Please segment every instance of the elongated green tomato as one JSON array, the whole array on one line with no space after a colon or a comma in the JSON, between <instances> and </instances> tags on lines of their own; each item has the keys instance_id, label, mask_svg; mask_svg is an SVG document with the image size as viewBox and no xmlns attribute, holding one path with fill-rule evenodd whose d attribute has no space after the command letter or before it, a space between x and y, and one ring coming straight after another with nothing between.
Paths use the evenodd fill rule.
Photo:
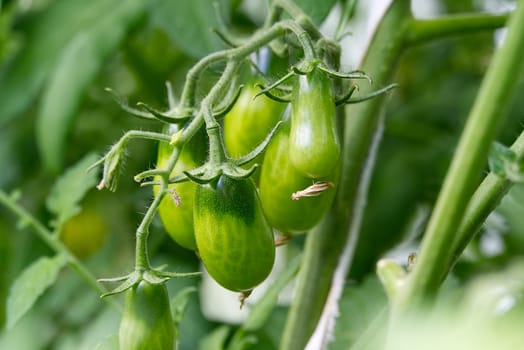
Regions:
<instances>
[{"instance_id":1,"label":"elongated green tomato","mask_svg":"<svg viewBox=\"0 0 524 350\"><path fill-rule=\"evenodd\" d=\"M171 238L182 247L192 250L196 249L196 243L194 235L193 218L193 209L194 195L196 187L195 183L189 181L181 183L170 185L169 188L176 191L173 195L166 195L161 202L159 208L159 214L164 227ZM199 131L188 143L184 148L171 174L171 177L181 174L185 170L190 170L198 166L205 160L206 154L206 143L203 131ZM158 150L157 163L157 167L161 167L165 166L174 148L166 143L160 143ZM178 126L174 124L169 126L169 134L178 131ZM158 186L154 186L153 191L156 196L158 190Z\"/></svg>"},{"instance_id":2,"label":"elongated green tomato","mask_svg":"<svg viewBox=\"0 0 524 350\"><path fill-rule=\"evenodd\" d=\"M82 209L82 211L65 222L60 231L60 239L78 259L87 259L100 250L105 243L109 229L106 221L95 209L87 207Z\"/></svg>"},{"instance_id":3,"label":"elongated green tomato","mask_svg":"<svg viewBox=\"0 0 524 350\"><path fill-rule=\"evenodd\" d=\"M142 281L126 292L124 310L119 330L119 342L121 350L147 350L151 349L166 350L173 350L175 342L175 334L174 323L171 312L167 290L165 284L152 284L146 281Z\"/></svg>"},{"instance_id":4,"label":"elongated green tomato","mask_svg":"<svg viewBox=\"0 0 524 350\"><path fill-rule=\"evenodd\" d=\"M291 104L292 108L291 117L290 143L289 145L290 159L294 166L305 175L314 178L320 178L332 174L339 161L340 155L340 145L337 134L336 125L336 114L335 105L329 79L325 73L318 69L314 70L306 75L299 75L297 84L294 89Z\"/></svg>"},{"instance_id":5,"label":"elongated green tomato","mask_svg":"<svg viewBox=\"0 0 524 350\"><path fill-rule=\"evenodd\" d=\"M228 112L224 118L223 132L224 136L224 142L229 155L236 158L247 154L263 141L268 134L278 121L284 108L284 104L275 101L262 94L254 99L259 90L255 85L257 81L253 81L245 86L232 109Z\"/></svg>"},{"instance_id":6,"label":"elongated green tomato","mask_svg":"<svg viewBox=\"0 0 524 350\"><path fill-rule=\"evenodd\" d=\"M284 120L279 129L271 141L266 151L261 171L259 186L259 194L263 210L270 224L282 233L289 236L305 232L314 227L326 213L331 205L335 194L335 187L337 174L335 171L326 178L313 179L304 175L294 167L290 160L289 154L290 124L289 120ZM324 183L330 185L324 191L297 199L293 199L293 195L313 185L315 183Z\"/></svg>"},{"instance_id":7,"label":"elongated green tomato","mask_svg":"<svg viewBox=\"0 0 524 350\"><path fill-rule=\"evenodd\" d=\"M195 233L199 254L209 274L221 285L229 290L242 292L251 290L265 279L269 274L273 266L275 255L274 240L272 230L263 214L257 193L252 180L248 179L236 180L222 174L217 182L198 186L196 191L194 215Z\"/></svg>"}]
</instances>

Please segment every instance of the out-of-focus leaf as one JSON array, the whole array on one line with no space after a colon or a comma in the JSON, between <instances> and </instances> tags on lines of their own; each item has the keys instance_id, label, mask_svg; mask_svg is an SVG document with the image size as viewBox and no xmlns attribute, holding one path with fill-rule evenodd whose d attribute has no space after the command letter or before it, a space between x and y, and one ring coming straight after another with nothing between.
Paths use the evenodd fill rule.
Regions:
<instances>
[{"instance_id":1,"label":"out-of-focus leaf","mask_svg":"<svg viewBox=\"0 0 524 350\"><path fill-rule=\"evenodd\" d=\"M22 39L20 51L6 64L0 67L0 124L7 122L25 109L35 97L42 85L47 75L55 63L64 47L75 34L97 22L101 14L110 12L119 6L119 2L112 0L71 1L65 0L53 1L49 7L38 13L33 14L26 19L21 21L19 26L15 30L20 33Z\"/></svg>"},{"instance_id":2,"label":"out-of-focus leaf","mask_svg":"<svg viewBox=\"0 0 524 350\"><path fill-rule=\"evenodd\" d=\"M32 306L41 294L50 286L54 283L59 272L67 261L63 256L59 255L52 258L44 257L39 259L24 270L11 287L7 302L7 327L12 328L16 323Z\"/></svg>"},{"instance_id":3,"label":"out-of-focus leaf","mask_svg":"<svg viewBox=\"0 0 524 350\"><path fill-rule=\"evenodd\" d=\"M336 0L326 0L322 1L312 0L295 0L296 4L312 19L315 24L320 25L324 19L325 19L336 2Z\"/></svg>"},{"instance_id":4,"label":"out-of-focus leaf","mask_svg":"<svg viewBox=\"0 0 524 350\"><path fill-rule=\"evenodd\" d=\"M348 285L345 289L339 302L340 314L336 321L336 325L334 335L334 340L329 346L329 350L349 349L352 344L371 326L373 326L373 322L385 307L387 300L385 293L382 286L377 278L369 278L363 282L360 286L354 286Z\"/></svg>"},{"instance_id":5,"label":"out-of-focus leaf","mask_svg":"<svg viewBox=\"0 0 524 350\"><path fill-rule=\"evenodd\" d=\"M98 19L92 23L92 27L78 34L70 41L57 62L44 95L42 103L37 120L37 141L45 166L53 172L58 172L62 166L67 134L76 115L76 111L87 87L96 76L105 61L118 47L126 32L141 16L144 10L146 1L138 0L117 1L113 10L100 14Z\"/></svg>"},{"instance_id":6,"label":"out-of-focus leaf","mask_svg":"<svg viewBox=\"0 0 524 350\"><path fill-rule=\"evenodd\" d=\"M211 29L222 29L217 15L217 11L213 5L213 1L205 0L177 1L162 1L158 0L151 8L154 12L152 14L152 20L153 24L166 32L174 43L184 52L189 55L198 58L224 47L220 39ZM218 1L221 11L221 16L228 12L229 5L228 1L222 0Z\"/></svg>"},{"instance_id":7,"label":"out-of-focus leaf","mask_svg":"<svg viewBox=\"0 0 524 350\"><path fill-rule=\"evenodd\" d=\"M223 350L225 347L225 343L228 336L230 332L230 327L223 325L225 326L221 326L210 333L200 342L199 350Z\"/></svg>"},{"instance_id":8,"label":"out-of-focus leaf","mask_svg":"<svg viewBox=\"0 0 524 350\"><path fill-rule=\"evenodd\" d=\"M283 271L266 292L263 297L259 300L251 310L246 320L242 326L243 329L247 331L254 331L262 328L270 315L278 300L278 297L280 293L295 276L300 266L301 256L296 256L288 265L285 271Z\"/></svg>"},{"instance_id":9,"label":"out-of-focus leaf","mask_svg":"<svg viewBox=\"0 0 524 350\"><path fill-rule=\"evenodd\" d=\"M119 348L119 342L118 333L115 333L107 338L96 346L94 350L118 350Z\"/></svg>"},{"instance_id":10,"label":"out-of-focus leaf","mask_svg":"<svg viewBox=\"0 0 524 350\"><path fill-rule=\"evenodd\" d=\"M59 227L70 218L78 213L80 209L78 204L89 190L94 188L97 182L98 175L96 171L87 171L88 167L94 163L97 159L97 155L90 153L66 171L55 183L47 199L46 204L48 210L57 216L52 226Z\"/></svg>"},{"instance_id":11,"label":"out-of-focus leaf","mask_svg":"<svg viewBox=\"0 0 524 350\"><path fill-rule=\"evenodd\" d=\"M173 319L177 327L182 319L183 315L191 294L197 291L197 288L193 286L190 286L185 288L178 292L176 296L172 299L170 304L173 315Z\"/></svg>"}]
</instances>

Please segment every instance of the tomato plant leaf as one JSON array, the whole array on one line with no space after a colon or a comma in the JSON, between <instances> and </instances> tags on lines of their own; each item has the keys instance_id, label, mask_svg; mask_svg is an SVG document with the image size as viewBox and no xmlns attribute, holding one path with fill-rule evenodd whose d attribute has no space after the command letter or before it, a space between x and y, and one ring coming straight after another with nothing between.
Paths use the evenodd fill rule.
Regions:
<instances>
[{"instance_id":1,"label":"tomato plant leaf","mask_svg":"<svg viewBox=\"0 0 524 350\"><path fill-rule=\"evenodd\" d=\"M336 2L336 0L327 0L323 1L309 0L295 0L296 4L310 17L316 25L320 25L322 22L328 15L330 11Z\"/></svg>"},{"instance_id":2,"label":"tomato plant leaf","mask_svg":"<svg viewBox=\"0 0 524 350\"><path fill-rule=\"evenodd\" d=\"M78 204L89 190L94 188L98 180L98 175L96 171L87 171L87 168L99 158L96 154L90 153L66 171L55 183L52 188L50 193L47 198L46 203L47 209L57 216L53 223L54 227L58 228L65 222L79 212Z\"/></svg>"},{"instance_id":3,"label":"tomato plant leaf","mask_svg":"<svg viewBox=\"0 0 524 350\"><path fill-rule=\"evenodd\" d=\"M154 11L151 16L153 25L165 31L178 48L188 55L198 58L203 56L211 52L224 48L223 44L217 35L211 29L222 29L220 21L217 17L218 15L212 1L206 0L193 0L191 1L158 1L150 8ZM218 2L221 10L219 14L223 16L228 13L229 1L220 0Z\"/></svg>"},{"instance_id":4,"label":"tomato plant leaf","mask_svg":"<svg viewBox=\"0 0 524 350\"><path fill-rule=\"evenodd\" d=\"M11 287L7 302L7 326L10 330L16 323L32 306L43 292L55 282L59 272L68 260L62 255L58 255L52 258L46 257L40 258L25 269L15 281Z\"/></svg>"},{"instance_id":5,"label":"tomato plant leaf","mask_svg":"<svg viewBox=\"0 0 524 350\"><path fill-rule=\"evenodd\" d=\"M360 286L354 286L350 285L345 288L343 293L339 302L340 315L337 319L334 334L334 340L329 346L329 350L347 349L358 340L360 336L364 336L368 328L372 327L387 303L387 299L382 286L377 278L369 278L363 282Z\"/></svg>"},{"instance_id":6,"label":"tomato plant leaf","mask_svg":"<svg viewBox=\"0 0 524 350\"><path fill-rule=\"evenodd\" d=\"M112 11L108 12L88 29L74 36L60 56L48 83L37 119L37 143L43 159L44 165L53 172L58 172L62 166L62 159L66 144L66 137L76 115L76 111L88 85L93 81L105 61L113 52L117 50L128 29L139 19L145 6L142 0L128 0L119 2Z\"/></svg>"},{"instance_id":7,"label":"tomato plant leaf","mask_svg":"<svg viewBox=\"0 0 524 350\"><path fill-rule=\"evenodd\" d=\"M230 327L224 325L217 328L207 335L200 343L199 350L223 350L225 347L225 343L230 332Z\"/></svg>"},{"instance_id":8,"label":"tomato plant leaf","mask_svg":"<svg viewBox=\"0 0 524 350\"><path fill-rule=\"evenodd\" d=\"M287 267L272 284L270 288L265 293L263 297L254 305L242 327L245 331L255 331L263 327L270 315L273 309L277 303L279 294L287 285L291 281L298 271L300 264L301 256L296 256L289 262Z\"/></svg>"},{"instance_id":9,"label":"tomato plant leaf","mask_svg":"<svg viewBox=\"0 0 524 350\"><path fill-rule=\"evenodd\" d=\"M4 88L0 88L0 124L7 122L16 116L26 108L36 96L49 72L57 60L63 48L75 34L81 31L87 26L97 22L101 13L105 13L118 6L117 2L113 0L73 1L62 0L51 2L50 6L41 11L31 14L19 21L14 31L23 37L23 44L15 55L0 68L0 79Z\"/></svg>"},{"instance_id":10,"label":"tomato plant leaf","mask_svg":"<svg viewBox=\"0 0 524 350\"><path fill-rule=\"evenodd\" d=\"M105 339L101 342L97 344L94 350L118 350L119 348L119 342L118 333L116 333L111 335Z\"/></svg>"},{"instance_id":11,"label":"tomato plant leaf","mask_svg":"<svg viewBox=\"0 0 524 350\"><path fill-rule=\"evenodd\" d=\"M193 293L197 291L197 288L193 286L189 286L179 291L173 299L171 300L170 305L172 312L174 321L177 326L181 321L186 307L190 297Z\"/></svg>"}]
</instances>

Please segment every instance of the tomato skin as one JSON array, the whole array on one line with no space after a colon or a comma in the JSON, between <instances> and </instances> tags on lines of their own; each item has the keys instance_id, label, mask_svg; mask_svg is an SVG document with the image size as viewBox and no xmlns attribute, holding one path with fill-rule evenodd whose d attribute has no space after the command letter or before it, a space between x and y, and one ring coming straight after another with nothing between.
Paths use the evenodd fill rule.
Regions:
<instances>
[{"instance_id":1,"label":"tomato skin","mask_svg":"<svg viewBox=\"0 0 524 350\"><path fill-rule=\"evenodd\" d=\"M234 291L249 291L264 280L269 274L273 266L275 255L274 240L272 230L263 214L257 193L252 180L248 179L236 180L222 174L217 182L198 186L196 191L194 217L195 233L199 254L210 275L221 285L227 289Z\"/></svg>"},{"instance_id":2,"label":"tomato skin","mask_svg":"<svg viewBox=\"0 0 524 350\"><path fill-rule=\"evenodd\" d=\"M285 235L292 235L305 232L314 227L328 211L334 199L335 189L331 188L315 197L304 197L298 200L292 200L293 193L311 186L316 181L326 181L336 183L336 172L327 177L314 180L298 171L291 162L289 154L290 134L290 124L288 120L283 122L268 146L261 171L259 186L259 194L263 210L270 224Z\"/></svg>"},{"instance_id":3,"label":"tomato skin","mask_svg":"<svg viewBox=\"0 0 524 350\"><path fill-rule=\"evenodd\" d=\"M196 250L196 243L194 235L193 214L194 192L195 194L196 184L190 181L181 183L168 185L170 189L175 189L177 194L181 201L181 205L177 206L173 197L168 194L162 200L158 208L159 215L165 229L171 238L182 247L192 250ZM197 167L205 160L206 154L206 144L204 132L199 131L188 143L183 149L175 166L171 174L171 177L181 174L184 170L190 170ZM165 166L173 150L173 146L166 143L160 143L158 148L157 167L161 167ZM178 126L173 124L169 128L169 133L173 133L178 130ZM153 191L156 196L158 190L158 186L154 186Z\"/></svg>"},{"instance_id":4,"label":"tomato skin","mask_svg":"<svg viewBox=\"0 0 524 350\"><path fill-rule=\"evenodd\" d=\"M225 145L229 155L234 158L240 157L252 151L256 146L262 142L279 120L282 112L284 108L284 104L272 100L265 95L261 95L255 98L260 89L255 86L256 80L245 86L232 109L228 112L224 118L223 131Z\"/></svg>"},{"instance_id":5,"label":"tomato skin","mask_svg":"<svg viewBox=\"0 0 524 350\"><path fill-rule=\"evenodd\" d=\"M126 292L124 310L122 319L119 330L119 339L120 349L125 350L144 350L148 349L171 350L174 348L175 338L175 333L174 322L172 317L167 289L165 284L152 284L144 280Z\"/></svg>"},{"instance_id":6,"label":"tomato skin","mask_svg":"<svg viewBox=\"0 0 524 350\"><path fill-rule=\"evenodd\" d=\"M299 75L297 85L294 89L291 104L291 124L289 150L291 161L297 170L312 178L321 178L332 174L338 164L340 156L340 145L336 128L336 110L329 79L326 74L318 69L314 70L306 75Z\"/></svg>"},{"instance_id":7,"label":"tomato skin","mask_svg":"<svg viewBox=\"0 0 524 350\"><path fill-rule=\"evenodd\" d=\"M77 258L82 259L87 259L100 250L106 241L108 230L108 224L96 210L89 208L84 208L81 212L66 221L60 230L60 239Z\"/></svg>"}]
</instances>

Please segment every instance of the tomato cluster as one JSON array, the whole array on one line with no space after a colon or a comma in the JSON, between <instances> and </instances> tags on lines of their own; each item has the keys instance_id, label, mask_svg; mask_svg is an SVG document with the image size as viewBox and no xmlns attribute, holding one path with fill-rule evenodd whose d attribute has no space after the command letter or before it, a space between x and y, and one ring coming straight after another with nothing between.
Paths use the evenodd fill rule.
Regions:
<instances>
[{"instance_id":1,"label":"tomato cluster","mask_svg":"<svg viewBox=\"0 0 524 350\"><path fill-rule=\"evenodd\" d=\"M250 152L261 142L281 119L281 124L267 147L263 160L259 157L257 163L262 162L261 171L254 182L252 178L240 179L224 174L208 183L198 184L191 182L176 185L175 190L182 204L177 207L172 198L164 198L160 208L160 216L170 236L182 246L197 251L210 275L222 286L233 291L248 292L264 280L271 271L275 257L274 228L287 237L306 232L319 222L329 209L334 198L340 154L340 146L337 134L335 104L329 78L322 70L314 68L311 72L294 77L293 90L288 108L264 95L256 96L259 91L252 82L246 86L223 121L223 137L226 150L230 157L237 158ZM188 154L194 154L195 142L186 145L172 175L177 175L198 165ZM159 150L159 167L169 157L171 149L164 145Z\"/></svg>"}]
</instances>

